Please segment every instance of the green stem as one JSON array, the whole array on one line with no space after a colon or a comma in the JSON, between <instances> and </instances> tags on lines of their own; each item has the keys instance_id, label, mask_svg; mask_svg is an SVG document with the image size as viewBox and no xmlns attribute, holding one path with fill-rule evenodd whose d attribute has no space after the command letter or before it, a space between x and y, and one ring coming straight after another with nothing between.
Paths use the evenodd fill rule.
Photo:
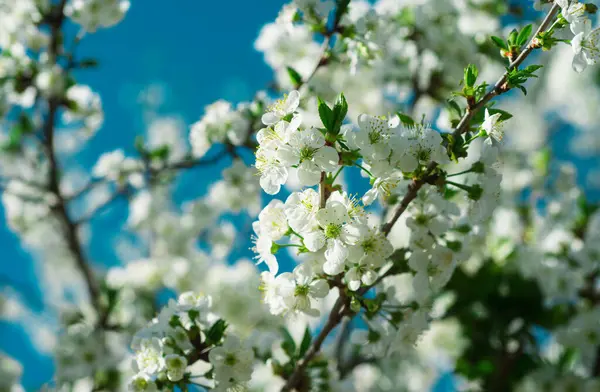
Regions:
<instances>
[{"instance_id":1,"label":"green stem","mask_svg":"<svg viewBox=\"0 0 600 392\"><path fill-rule=\"evenodd\" d=\"M446 176L447 178L456 176L466 174L474 172L472 168L469 169L465 170L457 173L449 174ZM448 181L447 182L448 184Z\"/></svg>"},{"instance_id":2,"label":"green stem","mask_svg":"<svg viewBox=\"0 0 600 392\"><path fill-rule=\"evenodd\" d=\"M354 164L354 165L364 171L372 178L374 178L374 177L370 171L365 168L361 165L357 163Z\"/></svg>"},{"instance_id":3,"label":"green stem","mask_svg":"<svg viewBox=\"0 0 600 392\"><path fill-rule=\"evenodd\" d=\"M300 234L298 233L290 227L288 229L289 234L290 234L294 235L302 240L304 240L304 237Z\"/></svg>"},{"instance_id":4,"label":"green stem","mask_svg":"<svg viewBox=\"0 0 600 392\"><path fill-rule=\"evenodd\" d=\"M446 181L446 184L452 185L467 192L469 192L472 190L470 186L469 186L451 181Z\"/></svg>"},{"instance_id":5,"label":"green stem","mask_svg":"<svg viewBox=\"0 0 600 392\"><path fill-rule=\"evenodd\" d=\"M344 168L346 166L341 166L331 180L331 185L333 185L335 181L341 172Z\"/></svg>"},{"instance_id":6,"label":"green stem","mask_svg":"<svg viewBox=\"0 0 600 392\"><path fill-rule=\"evenodd\" d=\"M299 248L303 246L304 245L298 244L277 244L278 247L281 248L297 247Z\"/></svg>"}]
</instances>

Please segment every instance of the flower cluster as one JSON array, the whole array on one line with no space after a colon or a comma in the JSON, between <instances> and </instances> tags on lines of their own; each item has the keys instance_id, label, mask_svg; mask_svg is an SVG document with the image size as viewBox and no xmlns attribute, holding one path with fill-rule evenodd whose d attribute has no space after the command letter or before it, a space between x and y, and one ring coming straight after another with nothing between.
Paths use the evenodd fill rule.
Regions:
<instances>
[{"instance_id":1,"label":"flower cluster","mask_svg":"<svg viewBox=\"0 0 600 392\"><path fill-rule=\"evenodd\" d=\"M220 100L210 105L205 108L205 113L201 120L192 125L190 133L190 142L195 157L203 157L213 144L227 142L237 146L243 144L248 140L251 121L245 112L248 110L247 105L240 105L235 110L229 102Z\"/></svg>"},{"instance_id":2,"label":"flower cluster","mask_svg":"<svg viewBox=\"0 0 600 392\"><path fill-rule=\"evenodd\" d=\"M65 10L65 14L75 22L82 26L88 32L94 32L99 28L105 28L110 27L120 22L124 17L130 6L130 0L71 0Z\"/></svg>"},{"instance_id":3,"label":"flower cluster","mask_svg":"<svg viewBox=\"0 0 600 392\"><path fill-rule=\"evenodd\" d=\"M253 353L244 342L233 335L224 336L226 325L212 310L212 298L187 292L180 295L177 301L172 300L147 327L137 332L133 339L132 348L135 352L134 367L137 374L130 381L130 390L139 391L171 390L175 386L182 386L189 382L192 376L187 367L197 360L209 361L214 369L206 374L212 373L212 377L216 383L216 390L226 390L237 385L242 385L249 380L252 369ZM209 351L208 356L198 357L204 351Z\"/></svg>"},{"instance_id":4,"label":"flower cluster","mask_svg":"<svg viewBox=\"0 0 600 392\"><path fill-rule=\"evenodd\" d=\"M581 3L577 0L556 0L556 4L560 6L562 19L563 23L568 24L574 36L571 40L571 45L574 53L572 65L573 69L578 72L583 72L588 65L596 63L600 57L599 37L600 29L596 29L592 30L592 22L587 16L590 11L595 12L595 6Z\"/></svg>"}]
</instances>

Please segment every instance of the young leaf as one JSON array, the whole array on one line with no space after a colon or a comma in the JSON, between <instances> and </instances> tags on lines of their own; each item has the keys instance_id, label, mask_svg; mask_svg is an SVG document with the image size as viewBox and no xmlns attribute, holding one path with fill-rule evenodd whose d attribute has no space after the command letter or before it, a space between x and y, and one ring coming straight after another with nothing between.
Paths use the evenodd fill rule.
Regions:
<instances>
[{"instance_id":1,"label":"young leaf","mask_svg":"<svg viewBox=\"0 0 600 392\"><path fill-rule=\"evenodd\" d=\"M453 100L448 100L447 103L449 109L454 110L456 114L460 117L462 116L462 111L459 105Z\"/></svg>"},{"instance_id":2,"label":"young leaf","mask_svg":"<svg viewBox=\"0 0 600 392\"><path fill-rule=\"evenodd\" d=\"M329 107L321 98L317 98L318 100L318 110L320 118L323 124L328 131L332 132L333 128L333 111Z\"/></svg>"},{"instance_id":3,"label":"young leaf","mask_svg":"<svg viewBox=\"0 0 600 392\"><path fill-rule=\"evenodd\" d=\"M347 114L348 108L348 104L342 92L338 97L336 101L333 109L333 113L332 128L330 132L336 135L339 134L340 129Z\"/></svg>"},{"instance_id":4,"label":"young leaf","mask_svg":"<svg viewBox=\"0 0 600 392\"><path fill-rule=\"evenodd\" d=\"M519 33L516 40L516 45L521 46L525 44L529 38L532 32L532 24L529 24L523 28Z\"/></svg>"},{"instance_id":5,"label":"young leaf","mask_svg":"<svg viewBox=\"0 0 600 392\"><path fill-rule=\"evenodd\" d=\"M499 119L502 121L505 121L513 117L514 116L510 113L503 110L497 109L490 109L492 108L488 109L489 114L491 115L495 114L500 113L501 115Z\"/></svg>"},{"instance_id":6,"label":"young leaf","mask_svg":"<svg viewBox=\"0 0 600 392\"><path fill-rule=\"evenodd\" d=\"M290 358L294 358L295 356L296 350L296 346L295 342L293 338L289 332L285 327L281 327L280 331L283 336L283 341L281 345L281 347L284 351Z\"/></svg>"},{"instance_id":7,"label":"young leaf","mask_svg":"<svg viewBox=\"0 0 600 392\"><path fill-rule=\"evenodd\" d=\"M465 86L469 87L473 87L475 84L478 75L478 71L476 66L472 64L470 64L465 68L464 73L464 78Z\"/></svg>"},{"instance_id":8,"label":"young leaf","mask_svg":"<svg viewBox=\"0 0 600 392\"><path fill-rule=\"evenodd\" d=\"M506 50L510 50L509 49L506 43L502 38L495 36L491 36L491 39L498 48Z\"/></svg>"},{"instance_id":9,"label":"young leaf","mask_svg":"<svg viewBox=\"0 0 600 392\"><path fill-rule=\"evenodd\" d=\"M309 327L306 327L301 343L299 351L299 356L302 357L304 356L306 352L309 348L312 341L312 336Z\"/></svg>"},{"instance_id":10,"label":"young leaf","mask_svg":"<svg viewBox=\"0 0 600 392\"><path fill-rule=\"evenodd\" d=\"M412 127L415 125L415 121L409 116L400 112L395 113L397 114L402 124L408 127Z\"/></svg>"},{"instance_id":11,"label":"young leaf","mask_svg":"<svg viewBox=\"0 0 600 392\"><path fill-rule=\"evenodd\" d=\"M287 66L287 71L294 88L297 88L303 84L302 77L294 68Z\"/></svg>"},{"instance_id":12,"label":"young leaf","mask_svg":"<svg viewBox=\"0 0 600 392\"><path fill-rule=\"evenodd\" d=\"M516 45L516 41L517 39L518 33L516 29L513 29L510 33L507 40L509 46L511 46Z\"/></svg>"},{"instance_id":13,"label":"young leaf","mask_svg":"<svg viewBox=\"0 0 600 392\"><path fill-rule=\"evenodd\" d=\"M214 323L210 328L206 334L206 341L212 344L218 343L222 338L227 326L226 320L220 319Z\"/></svg>"}]
</instances>

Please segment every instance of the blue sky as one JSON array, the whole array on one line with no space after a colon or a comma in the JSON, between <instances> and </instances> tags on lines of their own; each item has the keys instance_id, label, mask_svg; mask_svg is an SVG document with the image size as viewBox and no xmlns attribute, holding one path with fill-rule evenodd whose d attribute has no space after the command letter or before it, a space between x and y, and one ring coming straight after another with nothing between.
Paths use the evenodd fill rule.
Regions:
<instances>
[{"instance_id":1,"label":"blue sky","mask_svg":"<svg viewBox=\"0 0 600 392\"><path fill-rule=\"evenodd\" d=\"M91 165L102 152L121 147L131 152L135 135L143 133L145 129L138 94L150 85L160 85L165 93L165 101L159 110L159 114L180 116L189 125L202 116L204 106L218 99L225 99L235 102L252 99L255 91L263 88L271 81L272 73L263 60L262 54L254 50L253 45L261 27L275 18L283 2L274 0L246 1L172 0L145 0L140 2L134 1L124 21L115 27L85 37L78 49L79 58L93 57L99 60L99 69L81 71L77 76L79 83L88 84L101 95L105 114L105 124L78 159L86 166ZM34 262L21 247L18 239L6 226L3 219L0 225L0 244L3 254L0 270L0 287L11 286L35 312L43 311L43 295L36 283ZM0 321L0 349L24 364L23 384L29 390L33 390L52 377L53 367L51 359L38 353L22 329ZM94 241L89 252L97 265L115 264L114 254L105 242ZM110 230L115 221L106 220L98 223L100 231L96 230L95 235L101 234L101 229Z\"/></svg>"}]
</instances>

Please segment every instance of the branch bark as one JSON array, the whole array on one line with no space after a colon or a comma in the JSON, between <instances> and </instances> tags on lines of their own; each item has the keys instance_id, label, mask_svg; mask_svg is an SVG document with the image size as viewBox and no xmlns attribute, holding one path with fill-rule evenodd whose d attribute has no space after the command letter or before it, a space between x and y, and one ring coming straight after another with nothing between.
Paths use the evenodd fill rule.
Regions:
<instances>
[{"instance_id":1,"label":"branch bark","mask_svg":"<svg viewBox=\"0 0 600 392\"><path fill-rule=\"evenodd\" d=\"M560 7L556 4L554 4L525 48L520 54L515 61L510 64L507 70L495 84L493 88L480 100L472 106L468 108L456 127L453 133L454 137L460 135L468 131L470 122L476 113L495 97L501 95L509 90L504 87L510 71L521 65L536 47L533 42L539 34L547 29L558 12ZM419 190L428 181L421 179L415 180L409 185L408 190L390 221L382 226L382 232L388 235L394 225L417 195ZM431 174L437 165L436 163L432 163L429 167L427 173Z\"/></svg>"},{"instance_id":2,"label":"branch bark","mask_svg":"<svg viewBox=\"0 0 600 392\"><path fill-rule=\"evenodd\" d=\"M102 325L106 323L106 317L103 313L100 301L100 289L92 271L85 257L83 249L79 239L76 226L71 219L67 210L66 201L60 189L60 169L54 146L54 137L55 125L58 111L61 105L61 98L51 95L48 99L48 112L43 124L43 147L48 160L49 169L48 190L56 196L57 203L53 206L53 210L60 224L65 237L67 247L84 279L90 300L99 315L99 323ZM67 0L62 0L55 9L50 22L51 37L48 49L49 60L50 64L57 64L57 58L60 53L61 31L64 20L64 10Z\"/></svg>"},{"instance_id":3,"label":"branch bark","mask_svg":"<svg viewBox=\"0 0 600 392\"><path fill-rule=\"evenodd\" d=\"M491 90L478 102L470 108L468 108L464 116L462 117L453 134L456 136L466 132L468 129L469 124L474 115L482 108L493 98L507 91L504 86L508 78L509 72L521 65L537 46L533 43L538 35L546 30L551 24L553 19L557 14L560 8L559 4L554 4L523 51L519 55L509 66L507 70L495 84Z\"/></svg>"}]
</instances>

